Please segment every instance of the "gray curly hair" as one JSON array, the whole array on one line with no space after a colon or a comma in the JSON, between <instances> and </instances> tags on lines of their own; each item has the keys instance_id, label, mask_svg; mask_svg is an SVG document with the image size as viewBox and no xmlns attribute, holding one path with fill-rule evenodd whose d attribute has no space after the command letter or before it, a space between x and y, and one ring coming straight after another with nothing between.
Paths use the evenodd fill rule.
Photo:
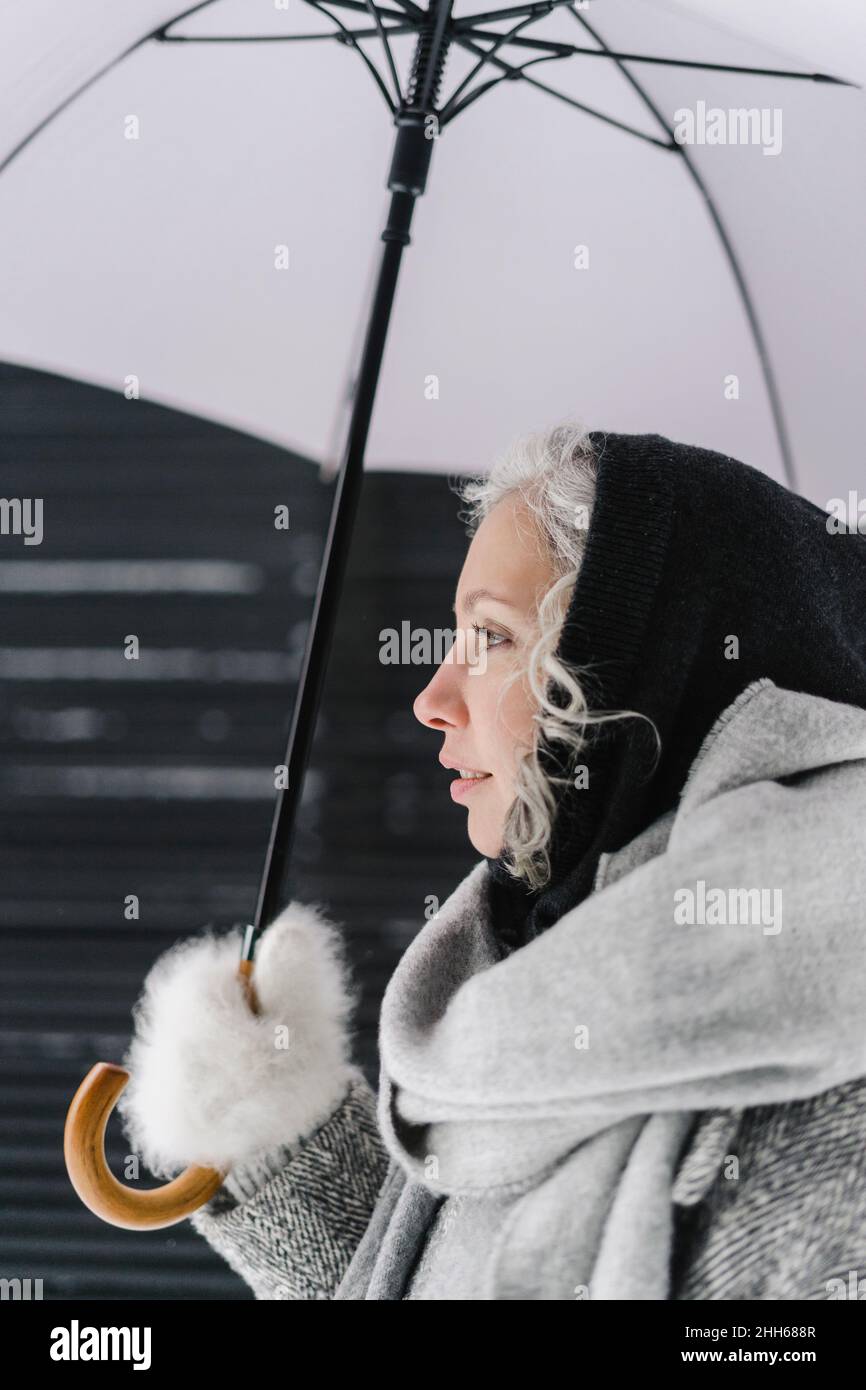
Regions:
<instances>
[{"instance_id":1,"label":"gray curly hair","mask_svg":"<svg viewBox=\"0 0 866 1390\"><path fill-rule=\"evenodd\" d=\"M557 578L538 604L537 624L527 658L510 675L499 699L515 680L525 675L537 707L533 717L536 730L532 745L518 763L515 798L506 817L501 855L510 875L533 889L544 887L550 876L550 843L556 806L555 784L571 785L577 760L586 743L585 730L590 724L628 717L646 718L635 711L590 712L581 683L581 672L555 655L562 627L582 562L596 493L598 461L585 429L571 420L518 438L496 459L488 476L460 481L454 489L466 507L459 512L470 538L493 508L504 499L516 493L533 516ZM558 746L570 774L560 778L547 772L538 757L542 740ZM554 693L565 697L564 704L553 700Z\"/></svg>"}]
</instances>

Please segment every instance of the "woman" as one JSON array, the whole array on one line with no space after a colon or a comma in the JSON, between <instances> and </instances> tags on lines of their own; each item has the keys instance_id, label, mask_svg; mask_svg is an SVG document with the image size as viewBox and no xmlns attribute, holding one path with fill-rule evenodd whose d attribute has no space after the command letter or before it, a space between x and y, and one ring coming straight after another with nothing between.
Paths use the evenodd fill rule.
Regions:
<instances>
[{"instance_id":1,"label":"woman","mask_svg":"<svg viewBox=\"0 0 866 1390\"><path fill-rule=\"evenodd\" d=\"M517 443L484 480L464 486L472 538L456 591L457 642L414 704L417 718L441 735L439 761L457 773L451 796L466 807L477 864L405 951L382 999L378 1095L351 1060L352 989L339 933L317 907L292 902L264 934L255 970L262 1014L249 1015L235 981L238 935L194 937L156 962L138 1007L123 1109L129 1138L153 1171L166 1177L192 1161L231 1170L221 1190L192 1222L263 1299L818 1299L856 1296L866 1275L866 974L863 939L866 868L866 537L828 532L825 513L737 460L658 437L587 433L567 423Z\"/></svg>"}]
</instances>

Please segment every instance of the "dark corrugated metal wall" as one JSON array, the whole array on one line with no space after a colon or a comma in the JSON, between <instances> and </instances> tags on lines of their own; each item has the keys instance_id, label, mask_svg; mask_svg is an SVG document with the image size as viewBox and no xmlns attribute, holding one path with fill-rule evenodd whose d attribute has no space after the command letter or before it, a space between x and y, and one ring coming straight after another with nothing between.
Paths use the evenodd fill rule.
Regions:
<instances>
[{"instance_id":1,"label":"dark corrugated metal wall","mask_svg":"<svg viewBox=\"0 0 866 1390\"><path fill-rule=\"evenodd\" d=\"M62 1122L74 1088L95 1060L120 1061L128 1041L131 1008L150 963L173 941L207 924L225 928L253 912L274 800L273 769L281 761L332 495L312 466L260 441L158 407L25 369L1 366L2 496L43 498L44 538L28 547L20 535L0 535L0 834L2 958L0 981L0 1276L42 1279L45 1298L248 1298L250 1292L186 1223L164 1232L133 1234L106 1227L83 1208L68 1184L62 1159ZM403 948L421 926L427 894L444 899L478 856L465 838L465 813L449 803L445 775L435 759L442 739L416 723L410 705L433 668L381 665L379 631L408 619L415 627L446 628L466 540L448 484L441 476L368 474L295 847L291 896L321 902L345 928L364 997L357 1018L357 1058L376 1084L376 1024L382 989ZM118 1173L127 1147L114 1121L108 1153ZM274 529L274 507L290 507L290 531ZM124 658L124 640L134 633L141 643L138 662ZM138 897L139 917L127 920L127 896Z\"/></svg>"}]
</instances>

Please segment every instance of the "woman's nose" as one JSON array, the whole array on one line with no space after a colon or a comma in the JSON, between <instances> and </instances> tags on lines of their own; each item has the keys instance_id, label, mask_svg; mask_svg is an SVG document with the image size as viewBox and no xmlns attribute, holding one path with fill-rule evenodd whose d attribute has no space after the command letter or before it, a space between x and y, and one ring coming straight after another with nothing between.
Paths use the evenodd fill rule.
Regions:
<instances>
[{"instance_id":1,"label":"woman's nose","mask_svg":"<svg viewBox=\"0 0 866 1390\"><path fill-rule=\"evenodd\" d=\"M454 664L446 659L439 667L428 684L419 694L413 703L414 716L424 725L431 728L460 727L467 723L467 712L462 693L460 675Z\"/></svg>"}]
</instances>

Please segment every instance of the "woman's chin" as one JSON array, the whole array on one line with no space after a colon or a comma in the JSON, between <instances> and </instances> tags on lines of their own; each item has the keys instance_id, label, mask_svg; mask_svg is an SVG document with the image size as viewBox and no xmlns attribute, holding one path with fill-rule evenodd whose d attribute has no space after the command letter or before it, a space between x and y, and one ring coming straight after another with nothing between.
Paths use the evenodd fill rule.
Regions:
<instances>
[{"instance_id":1,"label":"woman's chin","mask_svg":"<svg viewBox=\"0 0 866 1390\"><path fill-rule=\"evenodd\" d=\"M470 842L478 853L489 858L497 858L501 851L502 843L501 831L484 825L480 826L473 824L473 818L470 811L467 830Z\"/></svg>"}]
</instances>

